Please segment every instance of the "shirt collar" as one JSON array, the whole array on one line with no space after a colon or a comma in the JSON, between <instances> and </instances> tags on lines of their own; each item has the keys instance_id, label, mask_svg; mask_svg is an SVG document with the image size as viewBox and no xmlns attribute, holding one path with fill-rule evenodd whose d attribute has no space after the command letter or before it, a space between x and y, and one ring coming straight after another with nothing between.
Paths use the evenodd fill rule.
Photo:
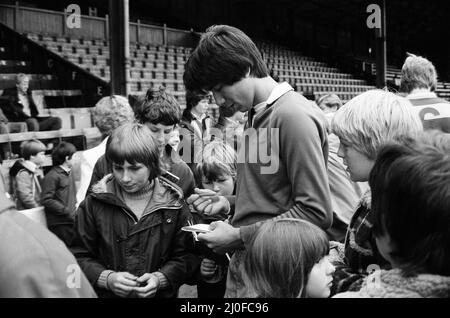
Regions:
<instances>
[{"instance_id":1,"label":"shirt collar","mask_svg":"<svg viewBox=\"0 0 450 318\"><path fill-rule=\"evenodd\" d=\"M69 174L71 170L71 169L66 167L62 165L60 165L60 168L64 170L65 172Z\"/></svg>"},{"instance_id":2,"label":"shirt collar","mask_svg":"<svg viewBox=\"0 0 450 318\"><path fill-rule=\"evenodd\" d=\"M271 105L272 104L282 96L288 92L295 89L288 83L287 82L283 82L275 87L272 91L269 97L266 102L267 105Z\"/></svg>"},{"instance_id":3,"label":"shirt collar","mask_svg":"<svg viewBox=\"0 0 450 318\"><path fill-rule=\"evenodd\" d=\"M225 121L229 122L232 126L238 126L239 124L239 122L230 118L225 117Z\"/></svg>"},{"instance_id":4,"label":"shirt collar","mask_svg":"<svg viewBox=\"0 0 450 318\"><path fill-rule=\"evenodd\" d=\"M194 120L197 120L201 122L202 120L206 118L206 114L202 114L202 116L200 116L200 117L196 115L192 112L191 113L191 114Z\"/></svg>"},{"instance_id":5,"label":"shirt collar","mask_svg":"<svg viewBox=\"0 0 450 318\"><path fill-rule=\"evenodd\" d=\"M272 91L268 99L264 102L258 104L253 107L254 111L254 115L256 116L268 106L272 104L282 96L288 92L292 90L294 90L290 84L286 82L283 82L275 87Z\"/></svg>"}]
</instances>

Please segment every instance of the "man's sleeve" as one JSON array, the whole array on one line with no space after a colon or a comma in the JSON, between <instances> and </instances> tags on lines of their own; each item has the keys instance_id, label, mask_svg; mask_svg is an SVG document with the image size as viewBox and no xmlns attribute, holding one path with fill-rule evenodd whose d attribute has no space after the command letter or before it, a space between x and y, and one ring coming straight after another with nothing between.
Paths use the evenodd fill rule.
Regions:
<instances>
[{"instance_id":1,"label":"man's sleeve","mask_svg":"<svg viewBox=\"0 0 450 318\"><path fill-rule=\"evenodd\" d=\"M70 246L70 251L72 252L86 276L92 285L95 286L102 272L107 270L106 266L102 263L98 257L99 237L94 217L92 214L92 209L86 206L88 200L84 200L81 204L77 211L74 225L75 233Z\"/></svg>"}]
</instances>

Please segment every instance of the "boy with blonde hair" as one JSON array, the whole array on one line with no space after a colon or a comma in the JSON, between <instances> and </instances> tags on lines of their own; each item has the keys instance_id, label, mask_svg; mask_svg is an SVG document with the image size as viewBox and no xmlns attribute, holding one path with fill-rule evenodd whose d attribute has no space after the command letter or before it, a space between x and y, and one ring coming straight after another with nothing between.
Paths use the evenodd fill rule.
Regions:
<instances>
[{"instance_id":1,"label":"boy with blonde hair","mask_svg":"<svg viewBox=\"0 0 450 318\"><path fill-rule=\"evenodd\" d=\"M237 164L237 155L233 148L228 144L220 140L211 142L205 146L202 153L197 154L196 162L200 162L195 167L195 175L197 179L197 183L204 189L210 190L221 196L229 197L235 194L235 183ZM200 268L200 278L197 284L198 298L223 298L225 293L227 273L229 261L224 255L219 255L215 253L202 242L198 242L197 247L202 260ZM223 221L229 219L234 214L231 209L226 213L212 215L199 211L192 212L198 223L210 223L214 221Z\"/></svg>"},{"instance_id":2,"label":"boy with blonde hair","mask_svg":"<svg viewBox=\"0 0 450 318\"><path fill-rule=\"evenodd\" d=\"M332 131L340 138L340 147L338 153L348 167L351 180L357 182L367 182L379 150L383 145L393 142L401 142L405 137L416 134L422 130L422 125L419 118L414 112L408 100L386 91L380 90L371 90L354 98L336 112L332 122ZM389 266L379 253L374 242L374 237L372 232L373 216L371 212L371 194L369 189L363 196L350 222L343 247L345 256L339 263L334 278L334 289L339 292L359 287L360 278L364 277L371 265L382 267Z\"/></svg>"},{"instance_id":3,"label":"boy with blonde hair","mask_svg":"<svg viewBox=\"0 0 450 318\"><path fill-rule=\"evenodd\" d=\"M372 190L373 230L376 243L381 255L392 265L392 269L377 271L367 278L358 292L348 292L336 296L343 298L450 298L450 292L450 214L450 135L434 131L425 133L417 138L410 138L402 144L390 144L381 149L371 173L369 181Z\"/></svg>"}]
</instances>

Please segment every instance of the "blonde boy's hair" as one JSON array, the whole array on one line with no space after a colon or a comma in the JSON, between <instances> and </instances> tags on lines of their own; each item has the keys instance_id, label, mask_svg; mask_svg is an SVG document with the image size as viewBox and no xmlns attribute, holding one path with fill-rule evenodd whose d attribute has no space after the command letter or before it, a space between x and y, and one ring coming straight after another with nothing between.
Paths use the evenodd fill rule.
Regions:
<instances>
[{"instance_id":1,"label":"blonde boy's hair","mask_svg":"<svg viewBox=\"0 0 450 318\"><path fill-rule=\"evenodd\" d=\"M228 144L222 141L212 141L203 148L203 152L199 154L196 162L200 162L197 165L195 170L197 177L204 177L209 180L217 180L219 176L229 175L235 178L237 166L237 156L235 150Z\"/></svg>"},{"instance_id":2,"label":"blonde boy's hair","mask_svg":"<svg viewBox=\"0 0 450 318\"><path fill-rule=\"evenodd\" d=\"M414 111L410 102L404 98L387 91L379 90L371 90L355 97L337 111L332 121L332 130L340 139L343 142L354 148L371 159L375 159L379 148L388 142L401 140L405 136L413 135L423 130L423 126L419 117Z\"/></svg>"}]
</instances>

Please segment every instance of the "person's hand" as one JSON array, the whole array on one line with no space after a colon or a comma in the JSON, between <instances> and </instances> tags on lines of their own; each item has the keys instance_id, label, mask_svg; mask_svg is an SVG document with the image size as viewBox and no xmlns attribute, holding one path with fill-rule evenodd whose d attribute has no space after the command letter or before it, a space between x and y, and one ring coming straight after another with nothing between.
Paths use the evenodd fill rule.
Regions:
<instances>
[{"instance_id":1,"label":"person's hand","mask_svg":"<svg viewBox=\"0 0 450 318\"><path fill-rule=\"evenodd\" d=\"M217 269L217 265L216 265L215 261L205 258L204 258L201 263L200 271L201 275L207 278L212 277L215 273Z\"/></svg>"},{"instance_id":2,"label":"person's hand","mask_svg":"<svg viewBox=\"0 0 450 318\"><path fill-rule=\"evenodd\" d=\"M151 273L145 273L145 274L138 278L137 277L137 282L143 287L138 287L133 289L135 290L137 296L143 298L149 298L154 297L159 287L160 283L159 278L155 275Z\"/></svg>"},{"instance_id":3,"label":"person's hand","mask_svg":"<svg viewBox=\"0 0 450 318\"><path fill-rule=\"evenodd\" d=\"M224 196L220 196L215 192L211 190L205 189L199 189L195 188L195 194L191 195L187 200L187 203L192 205L196 211L207 216L220 214L221 213L227 213L229 208L229 202Z\"/></svg>"},{"instance_id":4,"label":"person's hand","mask_svg":"<svg viewBox=\"0 0 450 318\"><path fill-rule=\"evenodd\" d=\"M138 284L136 281L137 277L127 272L112 272L108 277L107 283L109 288L115 294L120 297L125 297L129 295Z\"/></svg>"},{"instance_id":5,"label":"person's hand","mask_svg":"<svg viewBox=\"0 0 450 318\"><path fill-rule=\"evenodd\" d=\"M205 242L205 244L215 252L219 254L224 254L227 252L232 251L244 245L240 236L240 232L239 228L235 228L226 222L220 221L210 223L210 227L211 232L198 234L198 240Z\"/></svg>"}]
</instances>

